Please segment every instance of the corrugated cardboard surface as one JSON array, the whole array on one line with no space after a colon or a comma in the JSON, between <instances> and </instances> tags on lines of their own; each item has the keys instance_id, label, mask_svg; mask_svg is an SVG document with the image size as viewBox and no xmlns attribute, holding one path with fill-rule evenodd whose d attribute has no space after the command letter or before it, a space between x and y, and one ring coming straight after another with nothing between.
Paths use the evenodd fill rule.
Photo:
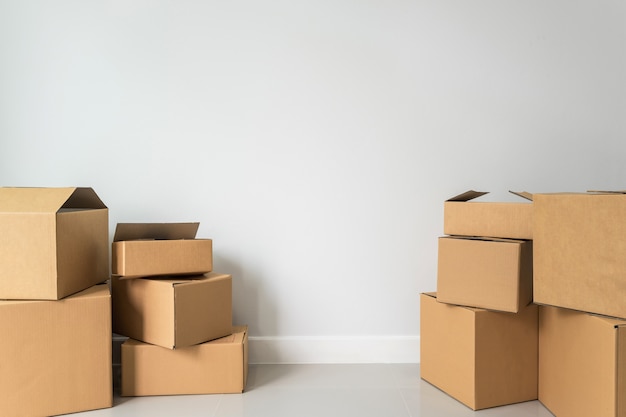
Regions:
<instances>
[{"instance_id":1,"label":"corrugated cardboard surface","mask_svg":"<svg viewBox=\"0 0 626 417\"><path fill-rule=\"evenodd\" d=\"M0 415L14 417L47 416L111 407L112 403L111 346L111 319L110 294L107 284L95 286L59 301L0 301L0 391L2 395L0 405Z\"/></svg>"},{"instance_id":2,"label":"corrugated cardboard surface","mask_svg":"<svg viewBox=\"0 0 626 417\"><path fill-rule=\"evenodd\" d=\"M129 396L236 393L241 393L245 389L248 365L247 326L235 326L231 335L209 342L180 349L172 350L130 339L122 344L122 380L121 395Z\"/></svg>"},{"instance_id":3,"label":"corrugated cardboard surface","mask_svg":"<svg viewBox=\"0 0 626 417\"><path fill-rule=\"evenodd\" d=\"M439 301L449 303L502 311L517 312L532 301L532 241L484 238L480 239L448 236L439 238L438 261L437 296Z\"/></svg>"},{"instance_id":4,"label":"corrugated cardboard surface","mask_svg":"<svg viewBox=\"0 0 626 417\"><path fill-rule=\"evenodd\" d=\"M541 306L539 325L539 399L555 416L580 417L626 417L625 401L626 393L622 384L626 377L625 372L626 347L623 343L626 337L626 321L597 316L583 312L548 306Z\"/></svg>"},{"instance_id":5,"label":"corrugated cardboard surface","mask_svg":"<svg viewBox=\"0 0 626 417\"><path fill-rule=\"evenodd\" d=\"M201 276L176 279L143 278L128 280L112 277L113 307L113 328L116 333L149 343L172 349L201 343L224 336L230 333L232 326L232 279L231 275L212 272Z\"/></svg>"},{"instance_id":6,"label":"corrugated cardboard surface","mask_svg":"<svg viewBox=\"0 0 626 417\"><path fill-rule=\"evenodd\" d=\"M528 202L489 202L459 201L454 198L444 202L444 234L451 235L498 237L518 239L533 239L533 204ZM472 199L485 193L473 192L466 198ZM520 195L527 195L526 192Z\"/></svg>"},{"instance_id":7,"label":"corrugated cardboard surface","mask_svg":"<svg viewBox=\"0 0 626 417\"><path fill-rule=\"evenodd\" d=\"M421 336L420 340L421 358L420 363L421 377L471 408L475 410L537 399L537 306L531 305L516 314L457 306L436 302L436 293L421 294L420 320Z\"/></svg>"},{"instance_id":8,"label":"corrugated cardboard surface","mask_svg":"<svg viewBox=\"0 0 626 417\"><path fill-rule=\"evenodd\" d=\"M593 194L565 194L535 194L534 255L534 301L539 303L612 316L626 318L626 304L623 299L626 289L626 219L626 195L618 194L597 195Z\"/></svg>"},{"instance_id":9,"label":"corrugated cardboard surface","mask_svg":"<svg viewBox=\"0 0 626 417\"><path fill-rule=\"evenodd\" d=\"M26 299L57 300L107 280L109 274L108 210L91 188L0 188L0 274L0 299Z\"/></svg>"},{"instance_id":10,"label":"corrugated cardboard surface","mask_svg":"<svg viewBox=\"0 0 626 417\"><path fill-rule=\"evenodd\" d=\"M194 239L200 223L119 223L116 228L112 250L112 273L127 278L168 275L184 275L203 274L212 270L212 241L208 239Z\"/></svg>"}]
</instances>

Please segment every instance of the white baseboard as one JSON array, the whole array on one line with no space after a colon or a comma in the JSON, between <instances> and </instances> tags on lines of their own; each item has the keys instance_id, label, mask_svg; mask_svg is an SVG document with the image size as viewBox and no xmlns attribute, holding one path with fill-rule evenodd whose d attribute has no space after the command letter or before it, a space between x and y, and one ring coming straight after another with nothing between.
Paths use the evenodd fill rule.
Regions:
<instances>
[{"instance_id":1,"label":"white baseboard","mask_svg":"<svg viewBox=\"0 0 626 417\"><path fill-rule=\"evenodd\" d=\"M295 364L318 363L419 363L420 347L419 336L346 337L259 337L249 336L249 363L254 364Z\"/></svg>"}]
</instances>

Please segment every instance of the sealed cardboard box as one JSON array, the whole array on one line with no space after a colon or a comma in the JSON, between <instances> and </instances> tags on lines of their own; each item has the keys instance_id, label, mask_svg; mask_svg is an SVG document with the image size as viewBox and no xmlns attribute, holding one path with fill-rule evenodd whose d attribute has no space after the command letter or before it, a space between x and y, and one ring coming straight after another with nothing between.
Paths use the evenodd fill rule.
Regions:
<instances>
[{"instance_id":1,"label":"sealed cardboard box","mask_svg":"<svg viewBox=\"0 0 626 417\"><path fill-rule=\"evenodd\" d=\"M626 321L557 307L541 306L539 316L539 399L555 416L576 417L626 417L626 391L623 386L626 381Z\"/></svg>"},{"instance_id":2,"label":"sealed cardboard box","mask_svg":"<svg viewBox=\"0 0 626 417\"><path fill-rule=\"evenodd\" d=\"M57 300L107 280L109 276L108 210L91 188L0 188L0 299L24 299Z\"/></svg>"},{"instance_id":3,"label":"sealed cardboard box","mask_svg":"<svg viewBox=\"0 0 626 417\"><path fill-rule=\"evenodd\" d=\"M532 302L532 241L506 239L459 237L439 237L438 259L437 300L443 302L502 311L517 312Z\"/></svg>"},{"instance_id":4,"label":"sealed cardboard box","mask_svg":"<svg viewBox=\"0 0 626 417\"><path fill-rule=\"evenodd\" d=\"M205 343L180 349L172 350L130 339L122 344L122 377L121 396L177 395L188 394L211 394L242 393L246 385L248 362L248 339L246 326L235 326L228 336Z\"/></svg>"},{"instance_id":5,"label":"sealed cardboard box","mask_svg":"<svg viewBox=\"0 0 626 417\"><path fill-rule=\"evenodd\" d=\"M113 329L115 333L145 342L172 349L198 344L230 334L232 327L232 276L213 272L205 275L175 279L146 278L127 280L114 277L110 280L112 285L113 319Z\"/></svg>"},{"instance_id":6,"label":"sealed cardboard box","mask_svg":"<svg viewBox=\"0 0 626 417\"><path fill-rule=\"evenodd\" d=\"M100 284L58 301L0 301L0 390L2 397L0 404L0 415L14 417L49 416L112 407L111 333L111 299L108 285Z\"/></svg>"},{"instance_id":7,"label":"sealed cardboard box","mask_svg":"<svg viewBox=\"0 0 626 417\"><path fill-rule=\"evenodd\" d=\"M626 207L626 195L619 193L560 193L558 194L537 194L535 202L534 281L534 300L538 303L556 306L617 317L626 318L626 305L624 298L626 287Z\"/></svg>"},{"instance_id":8,"label":"sealed cardboard box","mask_svg":"<svg viewBox=\"0 0 626 417\"><path fill-rule=\"evenodd\" d=\"M533 240L533 204L529 202L484 202L473 200L488 193L470 190L444 202L444 235L481 236ZM532 201L533 197L529 192L511 192L521 197Z\"/></svg>"},{"instance_id":9,"label":"sealed cardboard box","mask_svg":"<svg viewBox=\"0 0 626 417\"><path fill-rule=\"evenodd\" d=\"M474 410L510 404L537 399L537 355L538 323L537 306L532 304L517 313L498 312L437 302L435 293L423 293L420 298L420 345L421 355L420 366L421 378L425 380Z\"/></svg>"},{"instance_id":10,"label":"sealed cardboard box","mask_svg":"<svg viewBox=\"0 0 626 417\"><path fill-rule=\"evenodd\" d=\"M112 250L112 274L129 278L165 275L197 275L212 271L212 239L195 239L199 223L119 223L116 228Z\"/></svg>"}]
</instances>

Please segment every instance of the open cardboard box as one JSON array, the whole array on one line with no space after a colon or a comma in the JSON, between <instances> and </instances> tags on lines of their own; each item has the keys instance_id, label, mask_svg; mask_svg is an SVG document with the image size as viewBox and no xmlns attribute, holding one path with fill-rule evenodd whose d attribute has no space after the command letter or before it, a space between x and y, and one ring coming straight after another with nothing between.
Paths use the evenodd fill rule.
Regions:
<instances>
[{"instance_id":1,"label":"open cardboard box","mask_svg":"<svg viewBox=\"0 0 626 417\"><path fill-rule=\"evenodd\" d=\"M532 302L532 241L490 238L480 238L456 236L439 237L438 256L437 298L441 302L516 313Z\"/></svg>"},{"instance_id":2,"label":"open cardboard box","mask_svg":"<svg viewBox=\"0 0 626 417\"><path fill-rule=\"evenodd\" d=\"M121 396L177 395L190 394L214 394L241 393L245 388L247 378L248 358L248 343L247 326L236 326L231 329L230 335L206 343L174 350L129 339L121 346L122 358L122 373Z\"/></svg>"},{"instance_id":3,"label":"open cardboard box","mask_svg":"<svg viewBox=\"0 0 626 417\"><path fill-rule=\"evenodd\" d=\"M0 388L3 397L0 403L0 415L14 417L50 416L111 407L113 402L112 394L111 319L111 298L108 284L99 284L58 301L27 301L5 300L0 302Z\"/></svg>"},{"instance_id":4,"label":"open cardboard box","mask_svg":"<svg viewBox=\"0 0 626 417\"><path fill-rule=\"evenodd\" d=\"M435 293L423 293L420 297L420 349L421 353L420 364L421 378L432 384L472 409L477 410L537 399L537 360L538 319L537 306L532 304L517 313L498 312L468 307L457 306L438 302Z\"/></svg>"},{"instance_id":5,"label":"open cardboard box","mask_svg":"<svg viewBox=\"0 0 626 417\"><path fill-rule=\"evenodd\" d=\"M626 321L619 319L550 306L540 306L539 315L539 399L555 416L580 417L626 417L626 391L624 387L626 380Z\"/></svg>"},{"instance_id":6,"label":"open cardboard box","mask_svg":"<svg viewBox=\"0 0 626 417\"><path fill-rule=\"evenodd\" d=\"M596 193L570 193L536 194L534 204L534 301L537 303L590 312L626 319L626 195L623 191Z\"/></svg>"},{"instance_id":7,"label":"open cardboard box","mask_svg":"<svg viewBox=\"0 0 626 417\"><path fill-rule=\"evenodd\" d=\"M195 239L199 225L195 223L118 223L116 229L112 246L112 275L127 278L168 275L197 275L212 271L212 239Z\"/></svg>"},{"instance_id":8,"label":"open cardboard box","mask_svg":"<svg viewBox=\"0 0 626 417\"><path fill-rule=\"evenodd\" d=\"M194 345L228 335L232 328L232 275L212 272L207 274L193 277L181 277L176 279L146 278L127 280L111 277L113 312L113 332L138 340L171 349Z\"/></svg>"},{"instance_id":9,"label":"open cardboard box","mask_svg":"<svg viewBox=\"0 0 626 417\"><path fill-rule=\"evenodd\" d=\"M523 239L529 240L533 238L533 204L528 202L533 200L532 194L525 192L510 192L523 198L526 202L483 202L474 200L488 193L471 190L451 198L444 202L444 234L451 235L498 237L502 238Z\"/></svg>"},{"instance_id":10,"label":"open cardboard box","mask_svg":"<svg viewBox=\"0 0 626 417\"><path fill-rule=\"evenodd\" d=\"M0 188L0 299L58 300L109 279L109 250L108 209L91 188L7 188Z\"/></svg>"}]
</instances>

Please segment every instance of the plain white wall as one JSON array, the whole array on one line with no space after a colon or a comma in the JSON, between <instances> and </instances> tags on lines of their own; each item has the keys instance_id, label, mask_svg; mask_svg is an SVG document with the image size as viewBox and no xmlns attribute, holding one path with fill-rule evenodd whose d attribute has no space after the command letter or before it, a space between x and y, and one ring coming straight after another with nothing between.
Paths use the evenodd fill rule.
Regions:
<instances>
[{"instance_id":1,"label":"plain white wall","mask_svg":"<svg viewBox=\"0 0 626 417\"><path fill-rule=\"evenodd\" d=\"M110 208L111 233L117 222L201 221L200 236L213 238L216 270L234 274L234 321L249 324L252 337L275 350L297 344L291 355L269 352L258 361L397 361L418 359L419 312L418 293L436 289L436 238L442 233L442 201L469 188L492 191L492 199L508 199L506 189L536 192L626 188L626 2L616 0L554 1L451 0L151 1L102 0L0 1L0 186L92 186ZM378 344L381 350L361 357L354 347ZM399 342L413 351L403 356L387 345ZM338 358L322 351L333 346L346 351Z\"/></svg>"}]
</instances>

